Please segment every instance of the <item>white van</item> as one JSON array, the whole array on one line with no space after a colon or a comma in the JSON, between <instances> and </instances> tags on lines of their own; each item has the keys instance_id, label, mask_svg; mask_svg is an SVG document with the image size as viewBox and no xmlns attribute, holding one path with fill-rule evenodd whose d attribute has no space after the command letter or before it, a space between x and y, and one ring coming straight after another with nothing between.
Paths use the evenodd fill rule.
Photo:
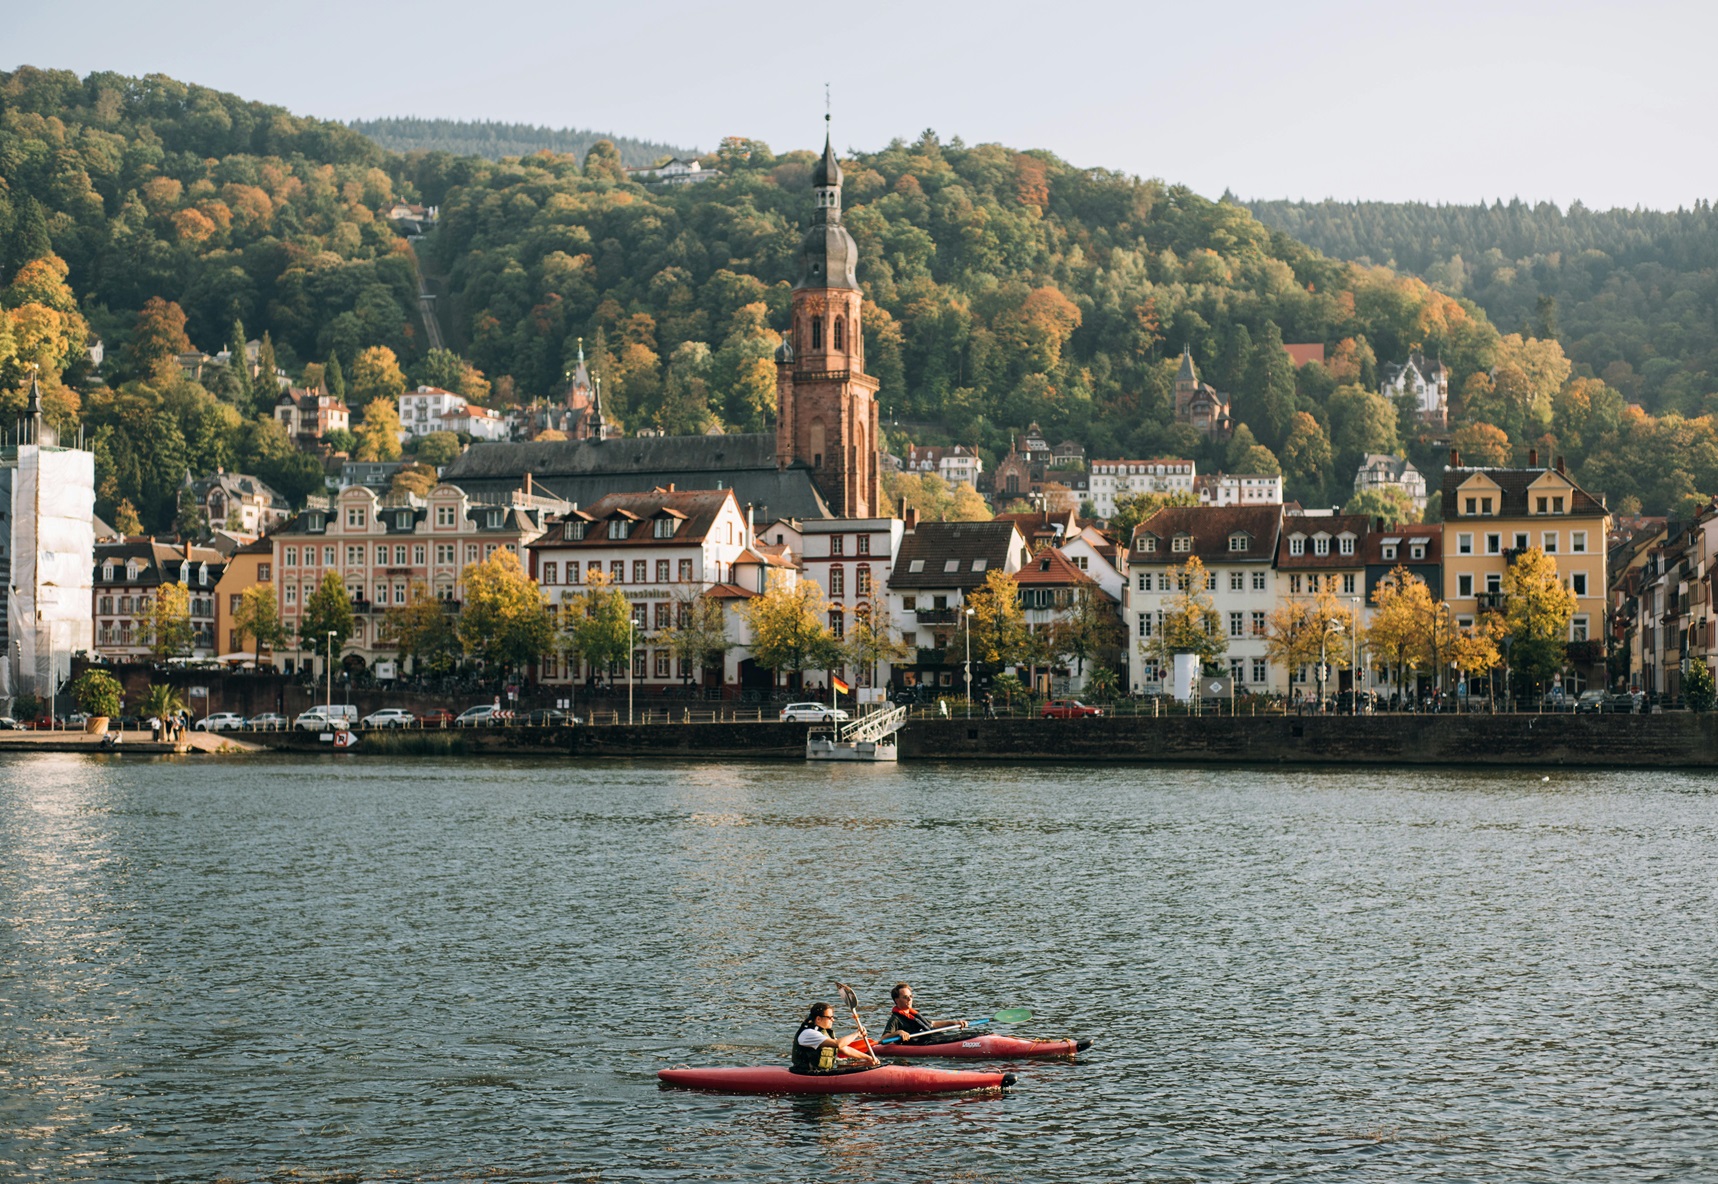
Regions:
<instances>
[{"instance_id":1,"label":"white van","mask_svg":"<svg viewBox=\"0 0 1718 1184\"><path fill-rule=\"evenodd\" d=\"M355 706L348 704L330 705L326 704L311 707L294 721L294 727L299 730L314 731L322 731L334 726L350 729L355 727L359 718L359 713Z\"/></svg>"}]
</instances>

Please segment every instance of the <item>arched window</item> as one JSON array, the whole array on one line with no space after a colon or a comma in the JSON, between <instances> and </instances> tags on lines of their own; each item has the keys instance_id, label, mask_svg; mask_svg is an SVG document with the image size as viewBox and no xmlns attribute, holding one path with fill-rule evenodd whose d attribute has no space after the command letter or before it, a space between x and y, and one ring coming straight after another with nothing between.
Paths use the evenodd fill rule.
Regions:
<instances>
[{"instance_id":1,"label":"arched window","mask_svg":"<svg viewBox=\"0 0 1718 1184\"><path fill-rule=\"evenodd\" d=\"M822 350L823 328L823 317L814 315L811 319L811 350Z\"/></svg>"},{"instance_id":2,"label":"arched window","mask_svg":"<svg viewBox=\"0 0 1718 1184\"><path fill-rule=\"evenodd\" d=\"M820 419L814 419L810 426L808 435L809 451L812 457L813 467L821 468L823 463L823 454L825 450L826 436L824 422Z\"/></svg>"},{"instance_id":3,"label":"arched window","mask_svg":"<svg viewBox=\"0 0 1718 1184\"><path fill-rule=\"evenodd\" d=\"M844 349L844 318L837 316L834 321L833 330L833 350L840 351Z\"/></svg>"}]
</instances>

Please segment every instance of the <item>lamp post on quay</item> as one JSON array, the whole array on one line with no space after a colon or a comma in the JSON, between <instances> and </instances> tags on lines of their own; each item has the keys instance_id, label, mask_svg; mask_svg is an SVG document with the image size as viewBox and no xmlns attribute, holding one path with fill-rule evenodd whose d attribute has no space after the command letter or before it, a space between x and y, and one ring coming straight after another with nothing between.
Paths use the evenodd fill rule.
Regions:
<instances>
[{"instance_id":1,"label":"lamp post on quay","mask_svg":"<svg viewBox=\"0 0 1718 1184\"><path fill-rule=\"evenodd\" d=\"M1332 633L1339 633L1344 630L1340 622L1332 620L1326 623L1320 639L1320 658L1317 687L1318 693L1318 714L1324 714L1326 709L1323 692L1327 674L1327 644Z\"/></svg>"},{"instance_id":2,"label":"lamp post on quay","mask_svg":"<svg viewBox=\"0 0 1718 1184\"><path fill-rule=\"evenodd\" d=\"M1362 673L1358 661L1358 643L1361 599L1357 596L1349 598L1353 606L1351 618L1352 649L1351 668L1351 714L1358 715Z\"/></svg>"},{"instance_id":3,"label":"lamp post on quay","mask_svg":"<svg viewBox=\"0 0 1718 1184\"><path fill-rule=\"evenodd\" d=\"M971 622L975 611L967 607L964 611L965 639L965 657L964 670L965 692L965 713L967 720L971 719L971 686L972 680L970 646L970 634Z\"/></svg>"},{"instance_id":4,"label":"lamp post on quay","mask_svg":"<svg viewBox=\"0 0 1718 1184\"><path fill-rule=\"evenodd\" d=\"M336 631L327 631L327 647L326 670L327 694L326 705L332 708L332 656L334 640Z\"/></svg>"}]
</instances>

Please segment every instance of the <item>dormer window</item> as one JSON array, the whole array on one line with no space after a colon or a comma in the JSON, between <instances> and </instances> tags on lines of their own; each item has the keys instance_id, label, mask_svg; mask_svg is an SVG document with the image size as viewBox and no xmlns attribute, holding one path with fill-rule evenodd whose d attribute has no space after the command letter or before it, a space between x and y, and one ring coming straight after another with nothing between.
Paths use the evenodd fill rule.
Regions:
<instances>
[{"instance_id":1,"label":"dormer window","mask_svg":"<svg viewBox=\"0 0 1718 1184\"><path fill-rule=\"evenodd\" d=\"M1172 551L1176 553L1190 553L1192 549L1193 537L1187 534L1177 534L1172 541Z\"/></svg>"},{"instance_id":2,"label":"dormer window","mask_svg":"<svg viewBox=\"0 0 1718 1184\"><path fill-rule=\"evenodd\" d=\"M411 510L403 510L398 513L396 520L397 528L402 531L411 529L413 522L413 516Z\"/></svg>"},{"instance_id":3,"label":"dormer window","mask_svg":"<svg viewBox=\"0 0 1718 1184\"><path fill-rule=\"evenodd\" d=\"M198 571L198 582L200 586L206 587L209 581L207 563L200 563Z\"/></svg>"},{"instance_id":4,"label":"dormer window","mask_svg":"<svg viewBox=\"0 0 1718 1184\"><path fill-rule=\"evenodd\" d=\"M1385 561L1394 561L1397 557L1398 548L1395 543L1381 545L1381 558Z\"/></svg>"},{"instance_id":5,"label":"dormer window","mask_svg":"<svg viewBox=\"0 0 1718 1184\"><path fill-rule=\"evenodd\" d=\"M622 540L629 537L630 529L630 524L626 519L616 518L610 520L608 524L608 538L612 540Z\"/></svg>"},{"instance_id":6,"label":"dormer window","mask_svg":"<svg viewBox=\"0 0 1718 1184\"><path fill-rule=\"evenodd\" d=\"M1229 536L1228 547L1229 552L1247 552L1250 548L1250 536L1243 532L1238 532Z\"/></svg>"},{"instance_id":7,"label":"dormer window","mask_svg":"<svg viewBox=\"0 0 1718 1184\"><path fill-rule=\"evenodd\" d=\"M138 578L139 572L139 568L135 560L128 560L126 567L126 577L128 582L133 582Z\"/></svg>"},{"instance_id":8,"label":"dormer window","mask_svg":"<svg viewBox=\"0 0 1718 1184\"><path fill-rule=\"evenodd\" d=\"M1154 536L1146 535L1140 537L1137 541L1138 549L1142 552L1148 553L1155 552L1157 540Z\"/></svg>"},{"instance_id":9,"label":"dormer window","mask_svg":"<svg viewBox=\"0 0 1718 1184\"><path fill-rule=\"evenodd\" d=\"M1330 554L1330 538L1326 535L1321 534L1313 537L1315 555L1324 556Z\"/></svg>"},{"instance_id":10,"label":"dormer window","mask_svg":"<svg viewBox=\"0 0 1718 1184\"><path fill-rule=\"evenodd\" d=\"M1291 536L1289 540L1289 552L1291 556L1302 556L1305 552L1305 537L1301 535L1297 534Z\"/></svg>"},{"instance_id":11,"label":"dormer window","mask_svg":"<svg viewBox=\"0 0 1718 1184\"><path fill-rule=\"evenodd\" d=\"M102 577L103 581L111 582L113 579L114 568L111 562L103 564Z\"/></svg>"},{"instance_id":12,"label":"dormer window","mask_svg":"<svg viewBox=\"0 0 1718 1184\"><path fill-rule=\"evenodd\" d=\"M361 528L365 526L366 520L366 515L363 509L355 507L348 507L346 517L346 525L350 528Z\"/></svg>"},{"instance_id":13,"label":"dormer window","mask_svg":"<svg viewBox=\"0 0 1718 1184\"><path fill-rule=\"evenodd\" d=\"M679 520L671 517L661 517L654 520L654 537L660 539L674 538L680 524Z\"/></svg>"},{"instance_id":14,"label":"dormer window","mask_svg":"<svg viewBox=\"0 0 1718 1184\"><path fill-rule=\"evenodd\" d=\"M183 585L189 585L189 562L182 561L179 566L179 572L178 581Z\"/></svg>"},{"instance_id":15,"label":"dormer window","mask_svg":"<svg viewBox=\"0 0 1718 1184\"><path fill-rule=\"evenodd\" d=\"M502 525L504 514L503 510L496 508L487 511L487 526L490 528L498 528Z\"/></svg>"},{"instance_id":16,"label":"dormer window","mask_svg":"<svg viewBox=\"0 0 1718 1184\"><path fill-rule=\"evenodd\" d=\"M1345 534L1339 537L1339 553L1346 556L1355 554L1355 540L1354 536Z\"/></svg>"},{"instance_id":17,"label":"dormer window","mask_svg":"<svg viewBox=\"0 0 1718 1184\"><path fill-rule=\"evenodd\" d=\"M565 541L582 541L586 536L587 524L583 521L571 521L563 524L562 534Z\"/></svg>"}]
</instances>

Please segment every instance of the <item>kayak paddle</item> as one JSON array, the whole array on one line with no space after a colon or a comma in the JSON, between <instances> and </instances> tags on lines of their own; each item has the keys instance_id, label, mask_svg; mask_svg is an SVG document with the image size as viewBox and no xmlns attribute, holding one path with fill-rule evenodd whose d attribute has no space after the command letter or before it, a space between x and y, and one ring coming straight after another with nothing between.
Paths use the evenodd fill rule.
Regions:
<instances>
[{"instance_id":1,"label":"kayak paddle","mask_svg":"<svg viewBox=\"0 0 1718 1184\"><path fill-rule=\"evenodd\" d=\"M859 1036L867 1047L871 1047L871 1041L859 1016L858 1000L855 991L847 984L836 982L836 986L844 1001L850 1010ZM874 1065L879 1063L874 1054L867 1054Z\"/></svg>"},{"instance_id":2,"label":"kayak paddle","mask_svg":"<svg viewBox=\"0 0 1718 1184\"><path fill-rule=\"evenodd\" d=\"M1005 1023L1023 1022L1032 1018L1032 1012L1028 1009L1019 1008L1000 1011L989 1017L965 1021L969 1027L996 1022ZM897 1035L882 1040L877 1044L886 1044L901 1041L905 1037ZM914 1035L923 1035L929 1033L915 1033Z\"/></svg>"}]
</instances>

